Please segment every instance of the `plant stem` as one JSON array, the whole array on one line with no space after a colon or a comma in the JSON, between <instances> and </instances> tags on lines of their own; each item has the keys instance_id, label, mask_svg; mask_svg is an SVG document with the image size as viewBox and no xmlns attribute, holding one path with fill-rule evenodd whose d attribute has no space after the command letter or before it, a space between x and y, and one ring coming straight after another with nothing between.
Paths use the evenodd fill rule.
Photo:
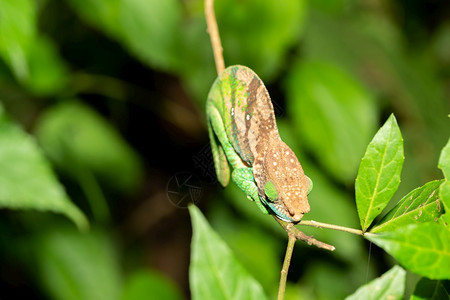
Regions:
<instances>
[{"instance_id":1,"label":"plant stem","mask_svg":"<svg viewBox=\"0 0 450 300\"><path fill-rule=\"evenodd\" d=\"M284 230L289 234L287 235L292 235L297 239L304 241L310 245L313 245L319 248L325 249L330 251L334 251L335 247L317 240L312 237L305 234L301 231L294 227L292 223L283 221L279 219L275 216L272 217L284 228Z\"/></svg>"},{"instance_id":2,"label":"plant stem","mask_svg":"<svg viewBox=\"0 0 450 300\"><path fill-rule=\"evenodd\" d=\"M222 47L218 28L214 11L214 0L205 0L205 14L207 26L207 30L210 36L213 51L217 72L219 75L225 68L223 56L223 49Z\"/></svg>"},{"instance_id":3,"label":"plant stem","mask_svg":"<svg viewBox=\"0 0 450 300\"><path fill-rule=\"evenodd\" d=\"M285 291L288 272L292 255L294 247L296 240L296 236L290 233L288 233L288 242L286 250L286 252L280 276L280 280L278 294L278 300L283 300L285 295Z\"/></svg>"},{"instance_id":4,"label":"plant stem","mask_svg":"<svg viewBox=\"0 0 450 300\"><path fill-rule=\"evenodd\" d=\"M363 236L365 233L361 230L337 225L324 223L315 221L313 220L303 220L298 223L298 225L310 226L320 228L324 228L342 231L354 234Z\"/></svg>"}]
</instances>

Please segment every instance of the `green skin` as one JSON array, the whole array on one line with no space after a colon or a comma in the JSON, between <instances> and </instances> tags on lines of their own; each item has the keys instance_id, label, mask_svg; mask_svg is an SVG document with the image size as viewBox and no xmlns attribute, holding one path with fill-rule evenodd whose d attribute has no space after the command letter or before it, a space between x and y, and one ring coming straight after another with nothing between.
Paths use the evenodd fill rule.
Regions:
<instances>
[{"instance_id":1,"label":"green skin","mask_svg":"<svg viewBox=\"0 0 450 300\"><path fill-rule=\"evenodd\" d=\"M233 169L231 176L240 189L244 191L249 199L255 202L263 213L274 213L278 218L290 222L298 222L310 209L307 197L312 188L312 181L305 175L301 166L293 151L283 142L279 136L271 100L266 88L258 76L249 68L242 66L231 66L222 72L214 83L209 93L206 108L209 133L216 172L219 181L224 187L228 185L230 176L230 164Z\"/></svg>"}]
</instances>

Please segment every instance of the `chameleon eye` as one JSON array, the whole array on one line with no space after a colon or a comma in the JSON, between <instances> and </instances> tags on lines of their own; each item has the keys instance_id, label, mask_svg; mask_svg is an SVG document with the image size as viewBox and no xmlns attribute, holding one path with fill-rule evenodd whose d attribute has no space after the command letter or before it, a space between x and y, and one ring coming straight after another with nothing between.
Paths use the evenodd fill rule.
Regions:
<instances>
[{"instance_id":1,"label":"chameleon eye","mask_svg":"<svg viewBox=\"0 0 450 300\"><path fill-rule=\"evenodd\" d=\"M307 178L309 182L309 186L308 193L307 192L308 196L310 192L311 192L313 188L313 182L309 177L305 175Z\"/></svg>"},{"instance_id":2,"label":"chameleon eye","mask_svg":"<svg viewBox=\"0 0 450 300\"><path fill-rule=\"evenodd\" d=\"M264 191L266 195L272 203L278 199L278 193L275 186L271 181L267 181L265 185Z\"/></svg>"}]
</instances>

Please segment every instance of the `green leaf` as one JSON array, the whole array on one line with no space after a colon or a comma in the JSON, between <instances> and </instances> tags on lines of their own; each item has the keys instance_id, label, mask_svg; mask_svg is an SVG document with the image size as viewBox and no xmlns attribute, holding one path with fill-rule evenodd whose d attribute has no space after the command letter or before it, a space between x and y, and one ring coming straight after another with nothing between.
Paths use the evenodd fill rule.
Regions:
<instances>
[{"instance_id":1,"label":"green leaf","mask_svg":"<svg viewBox=\"0 0 450 300\"><path fill-rule=\"evenodd\" d=\"M34 139L18 127L5 120L6 116L2 116L0 107L0 208L19 209L32 209L42 211L50 211L63 214L72 220L81 229L86 229L88 226L88 221L84 215L70 200L53 172L49 163L41 152Z\"/></svg>"},{"instance_id":2,"label":"green leaf","mask_svg":"<svg viewBox=\"0 0 450 300\"><path fill-rule=\"evenodd\" d=\"M29 51L28 56L29 73L30 77L26 84L30 91L41 96L51 95L57 93L66 85L68 77L68 69L65 63L59 55L57 51L57 46L53 41L46 37L40 37L34 41L32 46Z\"/></svg>"},{"instance_id":3,"label":"green leaf","mask_svg":"<svg viewBox=\"0 0 450 300\"><path fill-rule=\"evenodd\" d=\"M395 118L392 114L375 136L368 146L365 154L361 162L355 184L356 201L361 227L365 232L375 218L379 215L386 206L397 189L400 182L400 177L404 159L403 150L403 143L401 133Z\"/></svg>"},{"instance_id":4,"label":"green leaf","mask_svg":"<svg viewBox=\"0 0 450 300\"><path fill-rule=\"evenodd\" d=\"M150 65L158 68L162 68L166 70L175 70L184 58L177 48L179 46L177 39L180 33L182 7L180 2L176 0L167 0L163 1L155 0L151 1L145 0L123 0L118 2L120 3L120 17L119 21L122 28L122 38L125 45L139 58Z\"/></svg>"},{"instance_id":5,"label":"green leaf","mask_svg":"<svg viewBox=\"0 0 450 300\"><path fill-rule=\"evenodd\" d=\"M450 286L447 280L447 289L445 286L445 281L435 280L431 280L427 278L422 278L417 284L413 293L410 299L413 300L431 300L450 299L449 290Z\"/></svg>"},{"instance_id":6,"label":"green leaf","mask_svg":"<svg viewBox=\"0 0 450 300\"><path fill-rule=\"evenodd\" d=\"M142 172L140 160L135 152L109 123L93 110L87 106L75 101L65 101L48 109L41 117L37 125L36 134L42 146L48 155L59 167L70 175L77 179L88 171L95 174L111 187L126 192L133 191L141 180Z\"/></svg>"},{"instance_id":7,"label":"green leaf","mask_svg":"<svg viewBox=\"0 0 450 300\"><path fill-rule=\"evenodd\" d=\"M82 234L73 230L60 229L57 231L49 232L37 240L35 245L38 256L39 275L39 279L42 280L44 286L54 299L69 300L83 299L86 300L117 299L120 297L121 287L120 269L114 245L104 233L92 231L88 234Z\"/></svg>"},{"instance_id":8,"label":"green leaf","mask_svg":"<svg viewBox=\"0 0 450 300\"><path fill-rule=\"evenodd\" d=\"M448 229L441 225L436 223L429 222L421 224L413 224L398 228L394 231L386 232L378 234L366 234L365 237L377 245L382 248L400 262L404 267L413 272L432 279L450 279L450 233Z\"/></svg>"},{"instance_id":9,"label":"green leaf","mask_svg":"<svg viewBox=\"0 0 450 300\"><path fill-rule=\"evenodd\" d=\"M271 291L276 291L278 287L280 260L280 254L284 249L284 245L280 243L279 236L274 234L266 228L253 222L249 222L241 216L236 215L235 211L230 209L230 206L223 201L216 201L208 211L208 216L211 221L211 225L227 244L230 248L235 256L244 267L264 288L269 295ZM240 196L241 200L249 202L247 198ZM259 249L256 253L253 249ZM235 232L239 232L238 236ZM264 261L263 265L260 261ZM260 211L256 209L261 215Z\"/></svg>"},{"instance_id":10,"label":"green leaf","mask_svg":"<svg viewBox=\"0 0 450 300\"><path fill-rule=\"evenodd\" d=\"M33 92L39 95L44 95L51 94L61 89L65 82L67 68L63 61L58 54L54 45L51 40L39 34L37 30L37 24L38 6L35 0L20 0L14 1L4 0L0 0L0 56L8 66L18 81Z\"/></svg>"},{"instance_id":11,"label":"green leaf","mask_svg":"<svg viewBox=\"0 0 450 300\"><path fill-rule=\"evenodd\" d=\"M375 131L377 122L377 110L372 98L368 91L350 75L332 64L311 61L307 62L302 62L293 67L293 71L289 75L287 84L288 110L301 136L305 146L334 177L343 182L350 183L356 174L360 158L363 154L365 147Z\"/></svg>"},{"instance_id":12,"label":"green leaf","mask_svg":"<svg viewBox=\"0 0 450 300\"><path fill-rule=\"evenodd\" d=\"M252 278L236 259L228 247L216 233L211 228L197 207L191 205L189 208L192 221L193 233L191 255L190 276L190 286L193 299L266 299L261 286L254 278Z\"/></svg>"},{"instance_id":13,"label":"green leaf","mask_svg":"<svg viewBox=\"0 0 450 300\"><path fill-rule=\"evenodd\" d=\"M443 181L436 180L428 183L423 186L412 191L400 200L398 204L388 212L388 214L369 232L377 233L387 231L394 231L396 228L410 224L419 223L423 223L431 221L436 221L444 211L441 203L439 199L439 188Z\"/></svg>"},{"instance_id":14,"label":"green leaf","mask_svg":"<svg viewBox=\"0 0 450 300\"><path fill-rule=\"evenodd\" d=\"M133 273L127 281L122 295L121 300L133 300L150 299L173 300L184 299L177 287L170 281L162 275L154 271L147 270L143 270Z\"/></svg>"},{"instance_id":15,"label":"green leaf","mask_svg":"<svg viewBox=\"0 0 450 300\"><path fill-rule=\"evenodd\" d=\"M399 266L395 266L380 277L359 288L355 293L347 297L346 300L369 299L403 299L404 292L405 288L405 281L406 271Z\"/></svg>"},{"instance_id":16,"label":"green leaf","mask_svg":"<svg viewBox=\"0 0 450 300\"><path fill-rule=\"evenodd\" d=\"M32 41L36 34L37 10L37 4L31 0L21 0L15 1L1 0L0 3L1 10L0 11L0 53L2 57L11 69L18 80L26 81L29 76L29 68L27 60L27 53Z\"/></svg>"},{"instance_id":17,"label":"green leaf","mask_svg":"<svg viewBox=\"0 0 450 300\"><path fill-rule=\"evenodd\" d=\"M440 156L438 167L443 171L445 178L445 182L441 185L439 193L440 198L444 206L446 213L442 216L445 226L450 226L450 179L449 181L450 175L450 138L446 145L443 149Z\"/></svg>"}]
</instances>

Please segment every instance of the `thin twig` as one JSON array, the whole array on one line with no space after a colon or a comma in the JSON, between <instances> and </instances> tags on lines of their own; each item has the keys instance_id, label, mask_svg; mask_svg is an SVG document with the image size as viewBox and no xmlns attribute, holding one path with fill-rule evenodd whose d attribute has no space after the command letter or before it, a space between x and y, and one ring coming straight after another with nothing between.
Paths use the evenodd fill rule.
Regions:
<instances>
[{"instance_id":1,"label":"thin twig","mask_svg":"<svg viewBox=\"0 0 450 300\"><path fill-rule=\"evenodd\" d=\"M224 60L223 57L223 49L222 47L218 28L214 11L214 0L205 0L205 13L207 26L207 30L210 36L217 72L219 75L225 68Z\"/></svg>"},{"instance_id":2,"label":"thin twig","mask_svg":"<svg viewBox=\"0 0 450 300\"><path fill-rule=\"evenodd\" d=\"M278 294L278 300L283 300L285 295L285 291L288 272L292 255L294 247L296 240L296 236L290 233L288 233L288 243L284 260L283 265L280 276L280 280Z\"/></svg>"},{"instance_id":3,"label":"thin twig","mask_svg":"<svg viewBox=\"0 0 450 300\"><path fill-rule=\"evenodd\" d=\"M292 223L283 221L279 219L275 216L273 216L276 221L282 226L289 235L295 236L297 240L298 239L304 241L309 245L313 245L319 248L325 249L330 251L334 251L335 247L331 245L322 242L315 239L311 236L306 235L295 227L294 227Z\"/></svg>"},{"instance_id":4,"label":"thin twig","mask_svg":"<svg viewBox=\"0 0 450 300\"><path fill-rule=\"evenodd\" d=\"M363 236L365 233L361 230L346 227L332 224L323 223L312 220L303 220L298 223L298 225L310 226L320 228L325 228L342 231L349 233L350 233Z\"/></svg>"}]
</instances>

